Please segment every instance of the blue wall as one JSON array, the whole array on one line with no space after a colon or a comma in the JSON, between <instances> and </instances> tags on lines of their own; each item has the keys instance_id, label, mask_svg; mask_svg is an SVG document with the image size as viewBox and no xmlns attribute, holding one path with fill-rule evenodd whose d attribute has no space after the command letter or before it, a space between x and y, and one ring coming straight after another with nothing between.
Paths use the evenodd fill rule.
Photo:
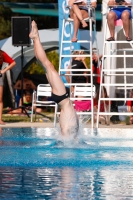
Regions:
<instances>
[{"instance_id":1,"label":"blue wall","mask_svg":"<svg viewBox=\"0 0 133 200\"><path fill-rule=\"evenodd\" d=\"M62 25L64 17L64 13L67 16L69 16L69 10L70 9L66 8L66 0L59 0L58 2L59 10L58 8L59 12L59 52L60 50L61 45L62 31ZM73 37L73 23L71 23L71 28L72 32L70 34L70 30L69 23L65 23L64 38L65 41L70 41L71 39L71 34ZM61 69L66 69L70 64L70 57L68 58L63 58L61 64ZM70 43L69 43L63 45L62 53L66 55L70 55ZM80 49L80 45L77 43L71 43L72 44L71 49L73 50ZM64 76L62 78L65 83L66 81L66 80ZM79 38L79 33L78 36Z\"/></svg>"}]
</instances>

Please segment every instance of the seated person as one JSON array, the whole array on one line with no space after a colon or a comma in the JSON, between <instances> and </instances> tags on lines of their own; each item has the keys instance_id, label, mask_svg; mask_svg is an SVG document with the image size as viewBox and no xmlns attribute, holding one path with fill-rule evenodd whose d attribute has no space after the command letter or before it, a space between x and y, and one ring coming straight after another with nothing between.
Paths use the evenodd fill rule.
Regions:
<instances>
[{"instance_id":1,"label":"seated person","mask_svg":"<svg viewBox=\"0 0 133 200\"><path fill-rule=\"evenodd\" d=\"M30 92L26 91L25 93L24 91L23 100L22 102L22 98L20 99L19 106L31 107L32 105L32 94Z\"/></svg>"},{"instance_id":2,"label":"seated person","mask_svg":"<svg viewBox=\"0 0 133 200\"><path fill-rule=\"evenodd\" d=\"M20 98L21 98L21 92L22 88L23 88L23 92L28 91L31 93L32 93L34 92L32 91L37 89L36 85L31 81L33 80L30 80L27 72L25 72L23 76L23 87L22 86L22 80L18 80L14 86L14 89L18 90L17 91L17 98L16 96L17 100L17 106L18 106Z\"/></svg>"},{"instance_id":3,"label":"seated person","mask_svg":"<svg viewBox=\"0 0 133 200\"><path fill-rule=\"evenodd\" d=\"M87 69L87 66L85 62L85 58L84 56L82 57L78 57L78 55L82 55L83 53L83 51L76 51L72 54L76 56L74 58L73 56L72 63L68 68L68 69L72 69L71 68L75 70L76 69L77 71L67 71L66 73L69 74L78 74L80 75L71 76L67 75L66 78L67 82L69 83L73 82L71 83L88 83L88 76L81 75L83 74L87 74L87 71L83 71L86 69ZM74 87L72 85L71 90L72 95L74 91ZM82 71L78 71L78 70L78 69L82 69L84 70Z\"/></svg>"},{"instance_id":4,"label":"seated person","mask_svg":"<svg viewBox=\"0 0 133 200\"><path fill-rule=\"evenodd\" d=\"M30 80L27 72L25 72L23 76L23 87L22 86L22 80L18 80L14 86L15 89L20 90L23 88L23 90L26 91L24 90L28 91L26 90L31 91L36 90L36 86L35 85L32 81L33 80Z\"/></svg>"},{"instance_id":5,"label":"seated person","mask_svg":"<svg viewBox=\"0 0 133 200\"><path fill-rule=\"evenodd\" d=\"M77 40L77 35L80 24L81 23L83 28L87 27L88 25L85 21L84 19L89 17L88 14L87 0L69 0L68 3L70 7L71 5L70 16L73 20L74 18L74 34L72 40L72 42L77 42L78 38ZM96 0L90 0L91 4L92 7L96 8Z\"/></svg>"},{"instance_id":6,"label":"seated person","mask_svg":"<svg viewBox=\"0 0 133 200\"><path fill-rule=\"evenodd\" d=\"M118 19L121 19L123 23L123 27L125 32L125 36L127 41L131 41L132 40L129 36L130 28L130 20L132 16L131 15L131 5L132 1L130 0L109 0L108 2L108 6L112 7L111 8L111 9L108 14L107 17L107 21L110 32L110 38L107 39L107 41L113 41L115 40L114 36L115 26L114 21Z\"/></svg>"},{"instance_id":7,"label":"seated person","mask_svg":"<svg viewBox=\"0 0 133 200\"><path fill-rule=\"evenodd\" d=\"M23 100L23 102L21 97L20 99L19 106L20 108L13 110L11 110L7 113L12 114L17 114L22 113L22 109L21 106L24 106L26 111L27 111L31 110L32 104L32 94L30 92L26 91L25 93L24 91ZM42 109L40 108L34 108L34 110L37 110L35 111L39 113L42 112Z\"/></svg>"}]
</instances>

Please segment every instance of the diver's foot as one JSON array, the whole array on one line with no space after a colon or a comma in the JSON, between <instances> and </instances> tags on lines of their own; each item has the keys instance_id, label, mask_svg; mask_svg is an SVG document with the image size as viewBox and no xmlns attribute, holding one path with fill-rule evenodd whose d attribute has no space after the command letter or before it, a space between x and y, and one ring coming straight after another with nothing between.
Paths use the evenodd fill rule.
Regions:
<instances>
[{"instance_id":1,"label":"diver's foot","mask_svg":"<svg viewBox=\"0 0 133 200\"><path fill-rule=\"evenodd\" d=\"M31 24L32 28L31 29L31 33L30 31L29 37L34 40L34 39L39 38L37 25L34 20L33 20Z\"/></svg>"},{"instance_id":2,"label":"diver's foot","mask_svg":"<svg viewBox=\"0 0 133 200\"><path fill-rule=\"evenodd\" d=\"M1 120L0 121L0 125L5 125L6 123Z\"/></svg>"}]
</instances>

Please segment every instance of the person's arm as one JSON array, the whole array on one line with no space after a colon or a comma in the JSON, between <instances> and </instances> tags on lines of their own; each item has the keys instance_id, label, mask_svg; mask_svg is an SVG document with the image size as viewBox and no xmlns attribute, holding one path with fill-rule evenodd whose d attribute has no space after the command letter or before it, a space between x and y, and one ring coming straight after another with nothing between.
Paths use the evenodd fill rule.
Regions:
<instances>
[{"instance_id":1,"label":"person's arm","mask_svg":"<svg viewBox=\"0 0 133 200\"><path fill-rule=\"evenodd\" d=\"M127 107L127 112L131 112L133 110L131 109L132 107L131 108L132 103L129 99L126 103Z\"/></svg>"},{"instance_id":2,"label":"person's arm","mask_svg":"<svg viewBox=\"0 0 133 200\"><path fill-rule=\"evenodd\" d=\"M21 81L19 79L14 86L14 89L18 90L21 89Z\"/></svg>"},{"instance_id":3,"label":"person's arm","mask_svg":"<svg viewBox=\"0 0 133 200\"><path fill-rule=\"evenodd\" d=\"M85 61L85 59L83 60L82 61L86 69L88 69L87 65Z\"/></svg>"},{"instance_id":4,"label":"person's arm","mask_svg":"<svg viewBox=\"0 0 133 200\"><path fill-rule=\"evenodd\" d=\"M85 61L85 57L83 57L82 61L86 69L88 69L87 65ZM87 84L88 82L88 77L89 76L85 75L86 81ZM87 74L89 73L86 71L82 73Z\"/></svg>"},{"instance_id":5,"label":"person's arm","mask_svg":"<svg viewBox=\"0 0 133 200\"><path fill-rule=\"evenodd\" d=\"M125 1L120 4L121 5L132 6L132 3L129 3Z\"/></svg>"},{"instance_id":6,"label":"person's arm","mask_svg":"<svg viewBox=\"0 0 133 200\"><path fill-rule=\"evenodd\" d=\"M31 80L30 83L31 89L36 90L37 88L33 82Z\"/></svg>"},{"instance_id":7,"label":"person's arm","mask_svg":"<svg viewBox=\"0 0 133 200\"><path fill-rule=\"evenodd\" d=\"M1 70L1 74L3 74L7 71L13 68L16 64L16 63L9 55L4 52L3 53L3 62L5 62L9 64L7 67Z\"/></svg>"},{"instance_id":8,"label":"person's arm","mask_svg":"<svg viewBox=\"0 0 133 200\"><path fill-rule=\"evenodd\" d=\"M14 62L8 65L9 66L1 70L1 74L3 74L7 71L13 68L16 64L15 60Z\"/></svg>"},{"instance_id":9,"label":"person's arm","mask_svg":"<svg viewBox=\"0 0 133 200\"><path fill-rule=\"evenodd\" d=\"M110 2L109 0L107 5L110 6L116 5L116 2L114 0L110 0Z\"/></svg>"},{"instance_id":10,"label":"person's arm","mask_svg":"<svg viewBox=\"0 0 133 200\"><path fill-rule=\"evenodd\" d=\"M93 2L91 2L91 7L96 8L97 6L97 2L95 1Z\"/></svg>"},{"instance_id":11,"label":"person's arm","mask_svg":"<svg viewBox=\"0 0 133 200\"><path fill-rule=\"evenodd\" d=\"M66 79L69 84L70 82L70 76L68 75L66 75ZM70 70L66 71L66 74L70 74L70 71L68 71ZM67 69L71 69L70 68L70 67L69 65Z\"/></svg>"},{"instance_id":12,"label":"person's arm","mask_svg":"<svg viewBox=\"0 0 133 200\"><path fill-rule=\"evenodd\" d=\"M131 112L131 106L127 106L127 112Z\"/></svg>"},{"instance_id":13,"label":"person's arm","mask_svg":"<svg viewBox=\"0 0 133 200\"><path fill-rule=\"evenodd\" d=\"M132 4L125 1L120 1L118 4L115 0L111 0L108 2L108 6L112 6L115 5L113 6L117 5L117 6L121 5L126 6L124 5L128 6L132 6L130 5Z\"/></svg>"},{"instance_id":14,"label":"person's arm","mask_svg":"<svg viewBox=\"0 0 133 200\"><path fill-rule=\"evenodd\" d=\"M103 55L99 55L99 60L102 60Z\"/></svg>"},{"instance_id":15,"label":"person's arm","mask_svg":"<svg viewBox=\"0 0 133 200\"><path fill-rule=\"evenodd\" d=\"M19 103L19 107L23 106L22 105L22 98L20 98Z\"/></svg>"}]
</instances>

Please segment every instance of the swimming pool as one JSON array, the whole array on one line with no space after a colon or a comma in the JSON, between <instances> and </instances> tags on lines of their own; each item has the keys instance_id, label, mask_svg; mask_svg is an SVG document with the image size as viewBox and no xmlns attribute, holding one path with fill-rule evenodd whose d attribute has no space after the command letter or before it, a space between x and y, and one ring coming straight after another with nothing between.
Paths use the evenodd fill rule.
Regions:
<instances>
[{"instance_id":1,"label":"swimming pool","mask_svg":"<svg viewBox=\"0 0 133 200\"><path fill-rule=\"evenodd\" d=\"M133 199L133 137L131 129L106 129L92 130L87 128L82 130L78 141L69 140L63 143L58 133L58 130L50 128L2 128L0 132L0 200L6 199L9 200L23 199L64 200L118 200L124 200Z\"/></svg>"}]
</instances>

